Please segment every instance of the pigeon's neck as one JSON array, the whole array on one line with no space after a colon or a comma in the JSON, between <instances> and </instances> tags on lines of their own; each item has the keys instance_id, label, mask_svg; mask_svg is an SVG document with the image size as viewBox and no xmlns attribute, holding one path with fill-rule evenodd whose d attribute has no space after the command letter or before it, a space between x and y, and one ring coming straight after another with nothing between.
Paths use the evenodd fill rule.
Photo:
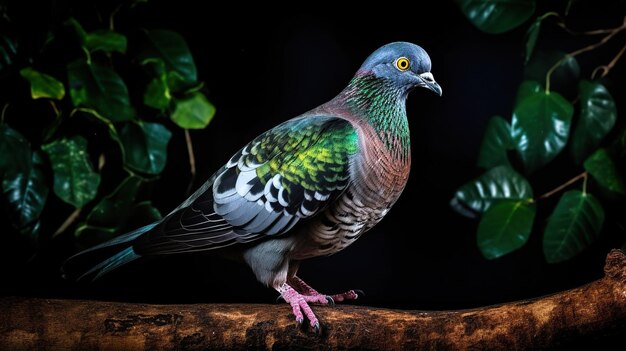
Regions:
<instances>
[{"instance_id":1,"label":"pigeon's neck","mask_svg":"<svg viewBox=\"0 0 626 351\"><path fill-rule=\"evenodd\" d=\"M388 81L369 74L362 74L358 73L344 90L339 97L354 114L364 119L372 126L388 149L408 155L410 148L410 136L405 104L408 91L398 88Z\"/></svg>"}]
</instances>

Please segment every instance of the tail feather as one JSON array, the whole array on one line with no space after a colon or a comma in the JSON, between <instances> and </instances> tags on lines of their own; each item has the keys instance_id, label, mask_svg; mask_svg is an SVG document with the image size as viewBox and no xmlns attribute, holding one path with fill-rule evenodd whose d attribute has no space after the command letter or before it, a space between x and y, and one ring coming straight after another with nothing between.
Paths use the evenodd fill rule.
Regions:
<instances>
[{"instance_id":1,"label":"tail feather","mask_svg":"<svg viewBox=\"0 0 626 351\"><path fill-rule=\"evenodd\" d=\"M133 247L129 247L109 258L105 260L93 267L76 279L81 280L87 276L94 274L96 274L91 281L95 281L103 275L119 267L135 260L141 257L133 251Z\"/></svg>"},{"instance_id":2,"label":"tail feather","mask_svg":"<svg viewBox=\"0 0 626 351\"><path fill-rule=\"evenodd\" d=\"M67 278L68 268L73 268L69 271L85 271L81 274L69 274L73 277L78 276L77 280L81 280L88 276L95 274L93 281L99 278L103 275L119 267L142 257L133 251L132 242L141 235L146 233L156 226L158 222L140 228L88 249L80 252L72 256L65 261L62 268L63 276ZM76 266L84 266L85 261L98 264L86 270L82 268L75 269ZM98 263L97 262L108 256L110 257ZM87 262L87 266L91 265Z\"/></svg>"}]
</instances>

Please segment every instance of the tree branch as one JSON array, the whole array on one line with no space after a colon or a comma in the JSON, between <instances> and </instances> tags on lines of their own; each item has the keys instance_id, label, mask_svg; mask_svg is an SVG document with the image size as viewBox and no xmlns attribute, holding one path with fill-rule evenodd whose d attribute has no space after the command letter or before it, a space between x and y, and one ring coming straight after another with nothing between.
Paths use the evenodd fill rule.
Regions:
<instances>
[{"instance_id":1,"label":"tree branch","mask_svg":"<svg viewBox=\"0 0 626 351\"><path fill-rule=\"evenodd\" d=\"M604 278L578 288L540 298L469 310L451 311L405 311L353 306L330 307L316 306L315 310L323 324L322 334L318 335L298 329L287 305L238 305L216 304L180 305L153 305L88 301L17 298L0 298L0 349L20 350L95 349L133 350L154 349L164 350L227 349L243 350L264 348L271 349L375 349L380 350L403 349L459 349L516 349L520 350L541 349L563 344L574 345L578 340L621 333L626 325L626 256L620 250L613 250L607 257Z\"/></svg>"}]
</instances>

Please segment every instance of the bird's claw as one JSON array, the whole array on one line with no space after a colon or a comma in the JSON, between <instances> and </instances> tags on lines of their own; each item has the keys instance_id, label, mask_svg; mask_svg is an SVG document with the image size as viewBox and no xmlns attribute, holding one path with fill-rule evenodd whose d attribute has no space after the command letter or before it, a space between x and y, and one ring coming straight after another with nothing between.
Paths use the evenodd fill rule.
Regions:
<instances>
[{"instance_id":1,"label":"bird's claw","mask_svg":"<svg viewBox=\"0 0 626 351\"><path fill-rule=\"evenodd\" d=\"M327 303L328 305L335 306L335 302L333 298L330 296L326 295L325 297L327 301Z\"/></svg>"},{"instance_id":2,"label":"bird's claw","mask_svg":"<svg viewBox=\"0 0 626 351\"><path fill-rule=\"evenodd\" d=\"M280 295L276 298L275 303L277 303L281 302L281 300L284 302L286 302L283 296L281 295Z\"/></svg>"},{"instance_id":3,"label":"bird's claw","mask_svg":"<svg viewBox=\"0 0 626 351\"><path fill-rule=\"evenodd\" d=\"M319 322L318 322L313 325L312 326L313 330L315 333L316 334L320 335L321 333L321 328Z\"/></svg>"},{"instance_id":4,"label":"bird's claw","mask_svg":"<svg viewBox=\"0 0 626 351\"><path fill-rule=\"evenodd\" d=\"M360 296L365 296L365 294L362 290L358 289L354 290L350 290L340 294L332 295L333 300L337 302L342 302L348 300L355 300Z\"/></svg>"}]
</instances>

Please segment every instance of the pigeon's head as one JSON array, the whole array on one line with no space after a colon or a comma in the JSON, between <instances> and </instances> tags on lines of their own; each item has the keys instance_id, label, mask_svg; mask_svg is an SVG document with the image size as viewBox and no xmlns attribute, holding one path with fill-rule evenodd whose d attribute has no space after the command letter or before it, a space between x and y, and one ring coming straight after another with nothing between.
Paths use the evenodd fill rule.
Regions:
<instances>
[{"instance_id":1,"label":"pigeon's head","mask_svg":"<svg viewBox=\"0 0 626 351\"><path fill-rule=\"evenodd\" d=\"M431 62L429 57L425 50L414 44L406 42L395 42L383 46L375 51L368 57L359 70L359 74L372 74L377 77L387 80L401 89L410 90L416 87L424 87L429 89L441 96L442 90L435 80L431 72Z\"/></svg>"}]
</instances>

